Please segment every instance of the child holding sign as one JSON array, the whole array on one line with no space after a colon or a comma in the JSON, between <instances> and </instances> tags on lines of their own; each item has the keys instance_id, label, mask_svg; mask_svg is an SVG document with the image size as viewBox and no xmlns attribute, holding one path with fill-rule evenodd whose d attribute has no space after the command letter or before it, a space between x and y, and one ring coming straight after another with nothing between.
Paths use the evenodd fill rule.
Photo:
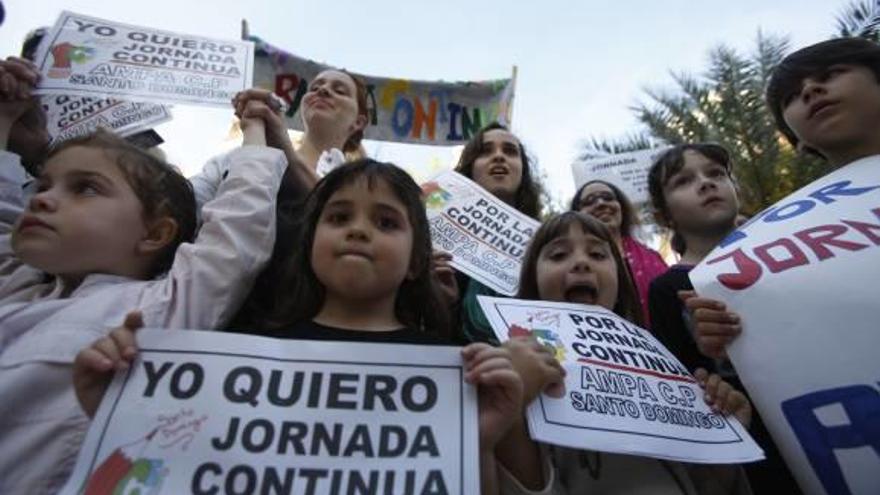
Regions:
<instances>
[{"instance_id":1,"label":"child holding sign","mask_svg":"<svg viewBox=\"0 0 880 495\"><path fill-rule=\"evenodd\" d=\"M538 219L540 214L540 185L534 177L530 161L521 142L504 125L493 123L483 128L465 145L455 171L472 180L497 197L531 218ZM496 292L477 281L463 275L457 276L449 263L450 257L449 253L438 252L434 256L435 271L448 300L454 302L459 314L461 329L464 339L469 342L496 342L490 326L477 301L477 295L499 296Z\"/></svg>"},{"instance_id":2,"label":"child holding sign","mask_svg":"<svg viewBox=\"0 0 880 495\"><path fill-rule=\"evenodd\" d=\"M425 211L420 198L421 190L406 172L393 165L364 159L334 170L320 181L307 199L305 224L299 234L299 248L292 253L284 284L277 288L279 310L268 318L266 324L277 338L441 345L450 343L445 315L433 284L430 266L430 235ZM521 408L522 383L512 367L506 350L479 343L462 349L467 381L479 386L481 470L485 493L492 493L495 475L494 448ZM91 414L95 411L109 380L109 371L130 361L135 354L133 330L140 322L130 318L127 326L116 330L79 354L75 374L76 389L83 407Z\"/></svg>"},{"instance_id":3,"label":"child holding sign","mask_svg":"<svg viewBox=\"0 0 880 495\"><path fill-rule=\"evenodd\" d=\"M35 194L25 202L20 181L11 179L20 165L15 155L0 151L0 329L0 465L0 493L54 493L67 478L88 425L88 418L78 409L69 375L77 352L123 318L128 309L139 308L150 326L211 329L223 325L245 296L254 276L267 260L274 237L274 199L286 163L280 152L266 148L262 121L245 122L245 147L237 151L229 176L215 199L204 207L205 222L194 242L196 223L193 191L185 178L170 165L107 132L73 140L53 150L42 169ZM24 108L18 101L0 103L0 120L14 121Z\"/></svg>"},{"instance_id":4,"label":"child holding sign","mask_svg":"<svg viewBox=\"0 0 880 495\"><path fill-rule=\"evenodd\" d=\"M824 158L837 170L858 161L871 167L878 166L864 159L880 153L880 47L869 41L855 38L830 40L807 47L789 55L774 70L765 96L778 128L792 145L802 151ZM727 345L742 332L740 315L729 311L723 302L704 297L692 297L685 302L693 317L697 344L703 354L716 358L725 358ZM820 207L833 212L833 219L841 218L850 213L841 199L854 198L876 189L873 181L866 187L856 187L853 180L835 179L834 183L817 188L800 204ZM788 448L787 459L806 487L807 480L813 476L798 458L799 452L788 436L788 425L777 420L778 407L766 405L762 412L782 448ZM838 446L816 434L813 438L823 438L810 461L816 463L815 473L821 473L827 491L832 492L830 479L845 484L832 451ZM828 250L829 255L815 254L819 261L836 256L839 248L864 249L870 244L854 243L845 236L846 228L824 225L813 229L843 229L833 235L814 235L818 248ZM860 310L874 311L874 303L849 301L849 310L838 310L835 302L823 310L812 310L837 318L851 317ZM773 205L744 226L780 220L780 206ZM824 281L803 288L802 295L825 299L829 283ZM798 305L785 306L783 299L769 303L775 305L773 311L781 315L800 310L803 302L797 297ZM861 477L873 481L877 473L869 468L861 470ZM738 232L729 240L744 244L749 234ZM792 321L785 326L799 331L806 328ZM744 291L758 280L754 278L738 287ZM778 326L764 323L763 328L783 330ZM793 373L792 380L798 373L797 368L785 367ZM758 388L750 390L757 399L761 392ZM847 275L838 275L847 284L851 283ZM827 464L819 465L818 458L826 460ZM806 266L798 269L813 274ZM823 347L814 344L817 353ZM840 367L828 364L829 369ZM771 272L785 272L775 268Z\"/></svg>"},{"instance_id":5,"label":"child holding sign","mask_svg":"<svg viewBox=\"0 0 880 495\"><path fill-rule=\"evenodd\" d=\"M554 447L548 450L554 470L545 466L542 472L533 444L523 426L512 430L502 442L504 448L498 451L499 461L505 469L502 476L503 492L513 494L538 493L585 493L595 491L603 493L700 494L715 494L748 493L748 484L737 467L688 465L642 457L574 450ZM520 282L519 298L551 301L574 302L604 307L629 320L640 316L636 292L625 268L624 262L608 229L594 218L578 212L566 212L545 222L535 235L524 260ZM705 400L717 411L734 415L741 423L748 425L752 408L747 399L715 374L710 375L704 370L697 370L696 377L706 392ZM515 362L520 370L534 368L535 357L526 352L517 352ZM525 401L535 398L527 394Z\"/></svg>"},{"instance_id":6,"label":"child holding sign","mask_svg":"<svg viewBox=\"0 0 880 495\"><path fill-rule=\"evenodd\" d=\"M836 168L865 157L880 154L880 75L880 46L861 38L831 40L806 47L786 57L775 70L767 89L767 100L778 127L792 145L803 151L825 158ZM709 356L720 357L725 355L725 348L741 331L738 315L727 311L723 303L705 298L691 298L686 305L693 312L700 351Z\"/></svg>"},{"instance_id":7,"label":"child holding sign","mask_svg":"<svg viewBox=\"0 0 880 495\"><path fill-rule=\"evenodd\" d=\"M688 276L691 270L734 229L739 205L729 152L719 145L706 143L676 145L658 157L649 171L648 184L652 205L659 223L673 229L675 242L681 249L682 259L651 283L649 301L654 335L691 371L702 368L718 373L738 389L742 390L742 385L731 364L725 359L713 359L702 354L697 347L690 319L680 297L692 294L693 287ZM797 493L797 487L760 417L756 415L753 422L752 434L765 451L766 460L748 464L746 468L753 489L759 492L783 486L793 493Z\"/></svg>"},{"instance_id":8,"label":"child holding sign","mask_svg":"<svg viewBox=\"0 0 880 495\"><path fill-rule=\"evenodd\" d=\"M676 245L681 248L681 260L650 284L649 305L654 335L691 371L701 367L720 372L719 363L702 355L697 348L691 331L684 317L685 309L678 292L694 290L687 275L719 242L733 230L739 204L729 153L719 145L706 143L676 145L658 157L649 171L648 184L652 206L659 223L673 230ZM732 376L732 370L727 366L728 376Z\"/></svg>"}]
</instances>

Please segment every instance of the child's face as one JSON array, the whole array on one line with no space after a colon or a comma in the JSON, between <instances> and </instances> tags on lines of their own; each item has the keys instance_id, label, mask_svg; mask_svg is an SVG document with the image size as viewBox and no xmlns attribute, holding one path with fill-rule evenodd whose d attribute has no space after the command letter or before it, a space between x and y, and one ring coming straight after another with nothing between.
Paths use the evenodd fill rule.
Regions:
<instances>
[{"instance_id":1,"label":"child's face","mask_svg":"<svg viewBox=\"0 0 880 495\"><path fill-rule=\"evenodd\" d=\"M340 189L331 196L322 211L317 223L311 254L312 269L330 296L354 300L365 300L395 297L398 289L408 274L413 246L413 233L406 207L383 180L376 180L371 190L364 178Z\"/></svg>"},{"instance_id":2,"label":"child's face","mask_svg":"<svg viewBox=\"0 0 880 495\"><path fill-rule=\"evenodd\" d=\"M606 184L599 182L594 182L584 187L578 202L580 212L593 216L604 224L616 234L620 231L622 220L622 213L621 206L613 190Z\"/></svg>"},{"instance_id":3,"label":"child's face","mask_svg":"<svg viewBox=\"0 0 880 495\"><path fill-rule=\"evenodd\" d=\"M501 129L495 129L484 133L483 138L483 150L473 163L472 179L495 196L507 202L512 202L521 183L523 167L519 142L511 133Z\"/></svg>"},{"instance_id":4,"label":"child's face","mask_svg":"<svg viewBox=\"0 0 880 495\"><path fill-rule=\"evenodd\" d=\"M616 303L618 288L617 266L609 244L594 235L584 232L580 225L574 224L569 229L567 233L552 240L543 247L539 254L536 267L538 292L541 300L563 302L575 302L601 306L608 309L613 309Z\"/></svg>"},{"instance_id":5,"label":"child's face","mask_svg":"<svg viewBox=\"0 0 880 495\"><path fill-rule=\"evenodd\" d=\"M783 98L783 118L804 145L817 150L827 156L835 154L842 147L846 149L861 148L875 144L877 130L880 125L880 84L868 68L856 65L841 64L832 66L823 72L803 80L799 91Z\"/></svg>"},{"instance_id":6,"label":"child's face","mask_svg":"<svg viewBox=\"0 0 880 495\"><path fill-rule=\"evenodd\" d=\"M738 199L734 185L727 171L723 166L692 150L684 151L684 164L681 169L667 178L663 186L663 193L666 201L667 211L672 228L680 232L689 233L705 233L714 234L732 229L738 210Z\"/></svg>"},{"instance_id":7,"label":"child's face","mask_svg":"<svg viewBox=\"0 0 880 495\"><path fill-rule=\"evenodd\" d=\"M134 272L138 267L138 244L147 235L147 228L143 219L141 203L113 158L100 149L77 146L58 152L46 162L41 176L38 181L38 191L30 200L24 213L16 223L12 238L13 249L18 257L26 263L54 275L76 277L91 273L105 273L134 276Z\"/></svg>"}]
</instances>

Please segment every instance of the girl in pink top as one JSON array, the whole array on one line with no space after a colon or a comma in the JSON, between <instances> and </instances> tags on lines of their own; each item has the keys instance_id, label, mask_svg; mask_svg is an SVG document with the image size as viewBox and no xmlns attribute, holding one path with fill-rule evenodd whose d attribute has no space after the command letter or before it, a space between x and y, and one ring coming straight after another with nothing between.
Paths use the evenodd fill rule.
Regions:
<instances>
[{"instance_id":1,"label":"girl in pink top","mask_svg":"<svg viewBox=\"0 0 880 495\"><path fill-rule=\"evenodd\" d=\"M624 193L617 187L610 183L598 179L585 183L575 194L570 209L591 215L601 221L610 231L619 249L624 255L629 273L637 290L645 327L650 329L650 320L648 310L648 294L650 283L654 278L662 274L667 270L667 266L659 254L638 241L632 235L632 231L638 220L632 205Z\"/></svg>"}]
</instances>

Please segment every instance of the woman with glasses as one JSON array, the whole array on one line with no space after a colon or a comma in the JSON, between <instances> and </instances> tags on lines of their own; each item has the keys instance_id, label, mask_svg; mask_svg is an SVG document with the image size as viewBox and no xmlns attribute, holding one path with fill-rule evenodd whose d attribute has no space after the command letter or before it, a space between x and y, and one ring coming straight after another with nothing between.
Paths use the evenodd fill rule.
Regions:
<instances>
[{"instance_id":1,"label":"woman with glasses","mask_svg":"<svg viewBox=\"0 0 880 495\"><path fill-rule=\"evenodd\" d=\"M633 229L639 223L634 208L624 193L617 187L610 183L598 179L586 183L578 190L572 201L570 209L594 216L608 227L620 250L625 256L630 275L636 286L646 327L650 328L650 320L648 310L648 294L650 283L654 278L664 273L667 269L667 265L658 253L641 243L633 237Z\"/></svg>"}]
</instances>

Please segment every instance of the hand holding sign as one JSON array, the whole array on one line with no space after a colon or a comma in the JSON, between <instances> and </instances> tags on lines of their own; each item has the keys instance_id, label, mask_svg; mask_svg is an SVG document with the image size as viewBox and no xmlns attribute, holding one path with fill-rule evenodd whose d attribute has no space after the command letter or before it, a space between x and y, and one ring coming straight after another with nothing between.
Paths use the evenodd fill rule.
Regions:
<instances>
[{"instance_id":1,"label":"hand holding sign","mask_svg":"<svg viewBox=\"0 0 880 495\"><path fill-rule=\"evenodd\" d=\"M73 379L75 391L81 407L89 417L93 417L104 396L112 378L112 371L128 369L137 354L137 344L135 340L135 331L143 326L142 315L138 310L128 313L122 326L116 328L107 336L96 341L89 347L79 352L74 362Z\"/></svg>"},{"instance_id":2,"label":"hand holding sign","mask_svg":"<svg viewBox=\"0 0 880 495\"><path fill-rule=\"evenodd\" d=\"M740 320L738 314L728 311L725 304L714 299L697 296L694 291L680 291L679 296L684 302L693 319L694 329L697 346L704 355L718 359L727 358L726 348L741 332Z\"/></svg>"},{"instance_id":3,"label":"hand holding sign","mask_svg":"<svg viewBox=\"0 0 880 495\"><path fill-rule=\"evenodd\" d=\"M4 61L0 61L0 117L10 125L20 118L34 104L31 98L31 90L39 80L39 74L34 66L30 61L16 57L9 57Z\"/></svg>"},{"instance_id":4,"label":"hand holding sign","mask_svg":"<svg viewBox=\"0 0 880 495\"><path fill-rule=\"evenodd\" d=\"M467 382L478 386L479 414L480 448L483 452L492 452L498 442L512 425L522 410L523 386L522 381L511 364L509 355L506 349L491 346L484 343L474 343L462 349L462 357L464 358L465 378Z\"/></svg>"},{"instance_id":5,"label":"hand holding sign","mask_svg":"<svg viewBox=\"0 0 880 495\"><path fill-rule=\"evenodd\" d=\"M565 392L564 378L566 373L550 348L538 342L535 338L523 336L506 341L501 345L509 351L514 366L524 383L524 404L530 404L542 391L551 397L562 398Z\"/></svg>"},{"instance_id":6,"label":"hand holding sign","mask_svg":"<svg viewBox=\"0 0 880 495\"><path fill-rule=\"evenodd\" d=\"M717 374L709 374L704 368L696 369L694 375L705 394L704 401L717 413L721 413L727 416L734 415L746 429L751 422L752 408L747 396L734 388Z\"/></svg>"},{"instance_id":7,"label":"hand holding sign","mask_svg":"<svg viewBox=\"0 0 880 495\"><path fill-rule=\"evenodd\" d=\"M431 261L432 272L444 303L449 307L455 304L460 299L460 293L454 269L451 265L452 255L443 251L434 250L432 254Z\"/></svg>"}]
</instances>

